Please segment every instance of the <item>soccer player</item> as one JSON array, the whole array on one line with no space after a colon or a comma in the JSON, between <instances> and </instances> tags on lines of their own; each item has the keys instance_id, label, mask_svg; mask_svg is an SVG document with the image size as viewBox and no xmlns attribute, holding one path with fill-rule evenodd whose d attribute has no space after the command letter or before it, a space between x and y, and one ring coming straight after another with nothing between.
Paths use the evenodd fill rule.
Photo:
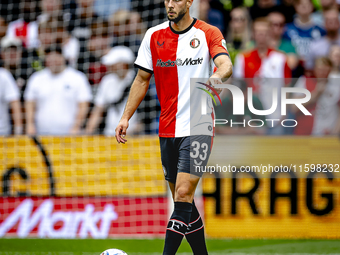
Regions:
<instances>
[{"instance_id":1,"label":"soccer player","mask_svg":"<svg viewBox=\"0 0 340 255\"><path fill-rule=\"evenodd\" d=\"M202 166L206 165L210 153L214 132L213 125L214 111L211 101L206 110L207 114L200 116L195 123L191 123L194 116L199 115L201 110L200 103L202 94L195 93L200 89L190 91L190 78L209 78L210 83L221 83L232 75L232 65L228 55L225 41L221 33L217 28L191 17L189 11L194 0L164 0L169 21L163 23L148 30L142 42L135 64L139 69L138 73L133 83L123 115L116 129L116 138L119 143L126 143L126 131L129 125L129 121L147 92L151 76L154 74L157 92L161 107L159 130L162 164L166 180L168 181L174 200L174 210L168 223L163 254L174 255L185 235L194 253L201 255L208 254L205 243L203 225L202 221L193 200L195 190L200 178L201 174L190 171L193 161ZM210 76L211 72L212 59L217 68L216 72ZM207 100L212 99L207 95Z\"/></svg>"}]
</instances>

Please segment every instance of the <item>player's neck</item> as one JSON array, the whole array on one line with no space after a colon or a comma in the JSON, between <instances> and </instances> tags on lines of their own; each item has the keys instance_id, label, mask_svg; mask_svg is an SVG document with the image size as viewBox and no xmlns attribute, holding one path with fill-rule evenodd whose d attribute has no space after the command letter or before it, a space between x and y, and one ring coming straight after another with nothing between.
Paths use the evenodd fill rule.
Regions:
<instances>
[{"instance_id":1,"label":"player's neck","mask_svg":"<svg viewBox=\"0 0 340 255\"><path fill-rule=\"evenodd\" d=\"M194 19L188 13L177 23L171 22L171 25L172 29L178 32L184 31L186 29L191 25Z\"/></svg>"}]
</instances>

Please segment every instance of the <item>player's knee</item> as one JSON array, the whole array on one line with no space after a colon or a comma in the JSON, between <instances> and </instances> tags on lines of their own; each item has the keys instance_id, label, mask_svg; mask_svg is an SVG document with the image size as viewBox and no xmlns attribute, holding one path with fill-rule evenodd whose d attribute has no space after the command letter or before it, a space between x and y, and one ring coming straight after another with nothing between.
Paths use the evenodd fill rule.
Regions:
<instances>
[{"instance_id":1,"label":"player's knee","mask_svg":"<svg viewBox=\"0 0 340 255\"><path fill-rule=\"evenodd\" d=\"M189 187L188 187L182 186L184 187L179 187L176 189L175 196L175 201L180 202L192 202L192 192Z\"/></svg>"}]
</instances>

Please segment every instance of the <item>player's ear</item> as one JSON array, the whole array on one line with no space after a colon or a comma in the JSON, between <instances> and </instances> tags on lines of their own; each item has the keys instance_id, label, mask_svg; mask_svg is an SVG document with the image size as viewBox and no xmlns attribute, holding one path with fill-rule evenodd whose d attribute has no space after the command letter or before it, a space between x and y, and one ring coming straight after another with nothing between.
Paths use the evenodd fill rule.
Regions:
<instances>
[{"instance_id":1,"label":"player's ear","mask_svg":"<svg viewBox=\"0 0 340 255\"><path fill-rule=\"evenodd\" d=\"M187 8L190 8L191 7L194 0L187 0L186 5L187 3Z\"/></svg>"}]
</instances>

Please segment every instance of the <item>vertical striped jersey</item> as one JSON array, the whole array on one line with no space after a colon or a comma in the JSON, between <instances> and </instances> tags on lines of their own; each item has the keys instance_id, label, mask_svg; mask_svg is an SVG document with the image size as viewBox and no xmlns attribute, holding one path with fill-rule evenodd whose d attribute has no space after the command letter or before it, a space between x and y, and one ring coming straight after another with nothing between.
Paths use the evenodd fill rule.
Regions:
<instances>
[{"instance_id":1,"label":"vertical striped jersey","mask_svg":"<svg viewBox=\"0 0 340 255\"><path fill-rule=\"evenodd\" d=\"M137 67L147 72L154 74L157 92L161 107L161 111L159 127L159 137L183 137L193 135L214 135L213 122L214 114L214 110L211 97L202 90L196 88L205 86L198 84L194 86L190 86L190 82L191 78L205 78L206 82L212 73L212 60L223 54L228 55L226 44L222 34L219 29L195 18L191 25L186 29L182 31L175 31L171 26L169 21L163 23L148 30L141 44L135 64ZM201 105L205 96L206 104L205 114L201 114Z\"/></svg>"}]
</instances>

